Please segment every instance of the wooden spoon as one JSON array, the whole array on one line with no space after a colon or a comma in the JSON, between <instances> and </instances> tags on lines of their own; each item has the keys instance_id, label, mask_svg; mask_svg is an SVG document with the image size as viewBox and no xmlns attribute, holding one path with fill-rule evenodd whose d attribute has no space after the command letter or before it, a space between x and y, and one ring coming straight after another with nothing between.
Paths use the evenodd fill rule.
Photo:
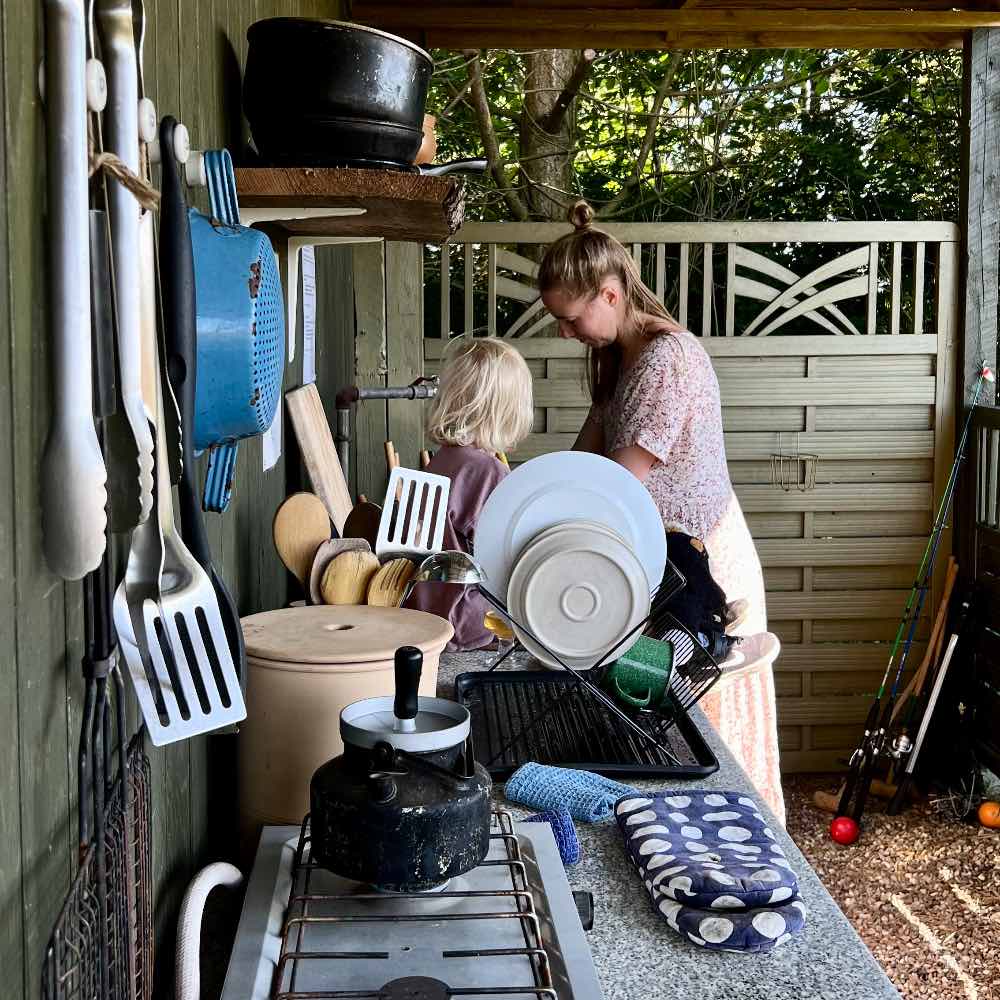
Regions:
<instances>
[{"instance_id":1,"label":"wooden spoon","mask_svg":"<svg viewBox=\"0 0 1000 1000\"><path fill-rule=\"evenodd\" d=\"M308 582L309 574L317 550L320 544L331 537L331 522L325 506L317 495L305 492L290 495L279 507L274 518L272 530L275 547L283 563L305 588Z\"/></svg>"},{"instance_id":2,"label":"wooden spoon","mask_svg":"<svg viewBox=\"0 0 1000 1000\"><path fill-rule=\"evenodd\" d=\"M360 495L357 503L353 508L345 521L342 535L344 539L355 538L366 540L373 552L375 546L382 513L382 507L369 501L364 495Z\"/></svg>"},{"instance_id":3,"label":"wooden spoon","mask_svg":"<svg viewBox=\"0 0 1000 1000\"><path fill-rule=\"evenodd\" d=\"M308 584L308 592L312 603L318 605L324 603L321 587L323 575L330 562L344 551L358 550L372 552L371 546L364 538L350 538L330 538L321 543L316 551L310 572Z\"/></svg>"}]
</instances>

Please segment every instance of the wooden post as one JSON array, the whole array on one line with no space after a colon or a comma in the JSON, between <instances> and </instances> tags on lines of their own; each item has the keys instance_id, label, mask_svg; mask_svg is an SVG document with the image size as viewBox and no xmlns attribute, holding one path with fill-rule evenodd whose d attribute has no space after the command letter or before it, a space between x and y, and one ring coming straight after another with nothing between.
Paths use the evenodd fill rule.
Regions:
<instances>
[{"instance_id":1,"label":"wooden post","mask_svg":"<svg viewBox=\"0 0 1000 1000\"><path fill-rule=\"evenodd\" d=\"M356 384L360 386L384 386L386 382L387 359L386 346L385 281L384 244L374 243L354 247L354 296L356 329L354 365ZM380 504L386 492L387 475L383 458L383 443L388 437L387 407L383 400L369 400L358 404L353 408L354 425L351 444L352 452L353 483L356 494L363 493Z\"/></svg>"},{"instance_id":2,"label":"wooden post","mask_svg":"<svg viewBox=\"0 0 1000 1000\"><path fill-rule=\"evenodd\" d=\"M360 247L349 245L316 247L316 381L331 430L336 434L337 422L335 399L339 389L356 382L355 305L354 280L354 252ZM351 468L343 470L350 490L352 484ZM360 407L355 405L351 417L355 418ZM356 492L352 489L352 498L356 498Z\"/></svg>"},{"instance_id":3,"label":"wooden post","mask_svg":"<svg viewBox=\"0 0 1000 1000\"><path fill-rule=\"evenodd\" d=\"M388 384L394 386L408 385L423 374L423 245L418 243L386 242L385 250L386 348L387 352ZM424 403L416 400L390 400L387 407L388 423L388 437L394 442L401 466L419 468L419 453L423 446Z\"/></svg>"},{"instance_id":4,"label":"wooden post","mask_svg":"<svg viewBox=\"0 0 1000 1000\"><path fill-rule=\"evenodd\" d=\"M998 283L1000 279L1000 59L1000 29L974 30L965 42L963 52L963 92L961 196L960 221L963 233L963 252L960 258L964 300L961 311L955 392L957 421L963 421L981 363L985 359L995 366L997 358L997 335ZM973 489L958 489L956 499L954 544L959 558L961 581L969 582L974 572L971 555L976 510L970 504ZM995 386L980 395L980 404L995 404ZM967 460L962 473L968 483L976 468Z\"/></svg>"},{"instance_id":5,"label":"wooden post","mask_svg":"<svg viewBox=\"0 0 1000 1000\"><path fill-rule=\"evenodd\" d=\"M963 64L963 152L960 218L964 236L962 263L964 302L962 334L959 345L959 379L956 387L959 417L970 399L981 362L985 359L995 366L997 358L997 336L998 282L1000 278L1000 117L1000 29L975 30L965 42ZM980 397L980 403L991 404L995 401L995 388Z\"/></svg>"}]
</instances>

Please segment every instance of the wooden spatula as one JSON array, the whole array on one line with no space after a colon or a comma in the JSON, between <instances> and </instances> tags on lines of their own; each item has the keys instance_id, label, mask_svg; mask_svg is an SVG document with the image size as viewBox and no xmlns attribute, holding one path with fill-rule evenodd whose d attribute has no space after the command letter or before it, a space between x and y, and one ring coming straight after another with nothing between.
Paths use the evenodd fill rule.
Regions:
<instances>
[{"instance_id":1,"label":"wooden spatula","mask_svg":"<svg viewBox=\"0 0 1000 1000\"><path fill-rule=\"evenodd\" d=\"M323 501L313 493L301 492L289 496L279 507L275 515L272 529L276 551L286 567L306 588L315 555L319 546L331 536L330 519Z\"/></svg>"}]
</instances>

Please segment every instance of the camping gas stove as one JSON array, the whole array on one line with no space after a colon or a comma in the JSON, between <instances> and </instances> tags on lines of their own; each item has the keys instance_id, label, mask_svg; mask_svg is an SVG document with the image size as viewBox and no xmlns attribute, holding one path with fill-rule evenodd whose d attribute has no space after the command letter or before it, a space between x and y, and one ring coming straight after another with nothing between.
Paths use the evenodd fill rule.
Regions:
<instances>
[{"instance_id":1,"label":"camping gas stove","mask_svg":"<svg viewBox=\"0 0 1000 1000\"><path fill-rule=\"evenodd\" d=\"M580 918L550 827L546 823L514 824L509 812L494 813L489 853L483 863L435 890L422 893L389 893L341 878L310 862L308 818L300 828L271 826L263 829L221 1000L443 1000L455 996L488 998L533 997L549 1000L599 1000L602 996Z\"/></svg>"}]
</instances>

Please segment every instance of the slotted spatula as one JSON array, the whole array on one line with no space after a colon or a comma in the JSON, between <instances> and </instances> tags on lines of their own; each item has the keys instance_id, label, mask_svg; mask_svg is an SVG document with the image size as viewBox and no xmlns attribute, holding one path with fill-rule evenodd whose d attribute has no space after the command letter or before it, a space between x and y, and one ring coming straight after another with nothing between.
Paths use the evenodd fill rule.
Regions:
<instances>
[{"instance_id":1,"label":"slotted spatula","mask_svg":"<svg viewBox=\"0 0 1000 1000\"><path fill-rule=\"evenodd\" d=\"M245 704L212 580L180 539L175 527L169 462L165 446L155 451L155 515L134 531L126 576L115 599L115 619L140 708L154 745L163 745L226 726L246 718ZM160 372L155 380L157 441L164 426L163 381ZM176 169L172 161L163 165L165 175ZM165 370L165 361L161 352L158 367Z\"/></svg>"},{"instance_id":2,"label":"slotted spatula","mask_svg":"<svg viewBox=\"0 0 1000 1000\"><path fill-rule=\"evenodd\" d=\"M211 580L182 543L174 526L169 464L162 446L156 449L155 514L135 529L125 578L117 591L114 606L115 623L139 704L153 745L163 745L236 723L246 717L246 709ZM162 392L158 385L156 413L161 428L163 417Z\"/></svg>"},{"instance_id":3,"label":"slotted spatula","mask_svg":"<svg viewBox=\"0 0 1000 1000\"><path fill-rule=\"evenodd\" d=\"M377 556L403 556L419 560L441 549L448 508L450 481L449 477L396 466L390 474L375 547Z\"/></svg>"}]
</instances>

